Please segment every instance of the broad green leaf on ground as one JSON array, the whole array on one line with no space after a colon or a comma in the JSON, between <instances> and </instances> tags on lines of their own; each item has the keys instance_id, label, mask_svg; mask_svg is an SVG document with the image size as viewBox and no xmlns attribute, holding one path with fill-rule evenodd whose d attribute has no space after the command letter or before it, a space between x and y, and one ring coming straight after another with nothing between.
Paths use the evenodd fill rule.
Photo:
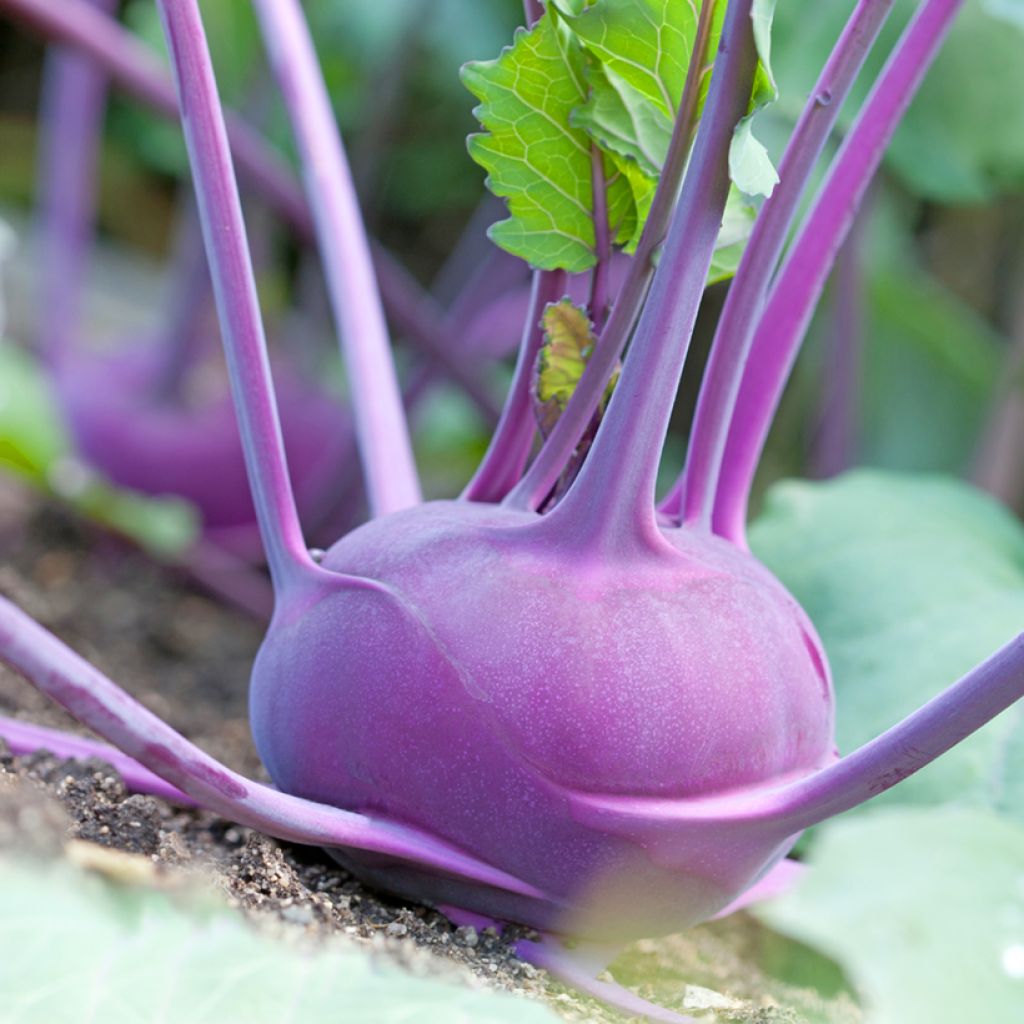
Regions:
<instances>
[{"instance_id":1,"label":"broad green leaf on ground","mask_svg":"<svg viewBox=\"0 0 1024 1024\"><path fill-rule=\"evenodd\" d=\"M822 638L832 668L836 690L839 751L849 753L926 702L1024 629L1024 528L1010 513L989 497L954 479L860 470L825 483L787 482L770 489L763 514L750 530L753 552L776 574L810 616ZM1024 705L1009 710L923 770L877 798L876 802L934 804L952 801L990 806L1024 822L1024 792L1019 773L1024 754Z\"/></svg>"},{"instance_id":2,"label":"broad green leaf on ground","mask_svg":"<svg viewBox=\"0 0 1024 1024\"><path fill-rule=\"evenodd\" d=\"M414 1021L442 1021L449 1024L540 1024L556 1020L547 1009L524 1000L422 978L379 964L349 947L330 946L319 951L304 950L255 933L231 910L207 907L191 914L154 891L123 889L61 866L42 870L11 861L0 861L0 990L3 994L3 1020L9 1024L80 1024L87 1021L124 1024L156 1020L194 1024L322 1024L403 1024Z\"/></svg>"},{"instance_id":3,"label":"broad green leaf on ground","mask_svg":"<svg viewBox=\"0 0 1024 1024\"><path fill-rule=\"evenodd\" d=\"M837 961L866 1003L866 1024L1011 1024L1024 1018L1024 828L981 811L957 809L898 809L834 823L825 828L811 855L811 867L793 892L756 910L756 915L777 930L817 948Z\"/></svg>"},{"instance_id":4,"label":"broad green leaf on ground","mask_svg":"<svg viewBox=\"0 0 1024 1024\"><path fill-rule=\"evenodd\" d=\"M191 504L179 498L154 498L109 485L75 458L47 383L34 359L16 345L0 342L0 471L11 473L63 501L88 518L131 538L157 557L173 558L191 547L199 535L199 516Z\"/></svg>"},{"instance_id":5,"label":"broad green leaf on ground","mask_svg":"<svg viewBox=\"0 0 1024 1024\"><path fill-rule=\"evenodd\" d=\"M1024 187L1024 105L1013 98L1024 95L1024 18L1019 0L966 0L937 58L900 125L887 154L887 164L916 195L942 202L975 202L987 200L999 192ZM786 3L779 6L773 37L782 103L792 119L796 117L853 6L853 0L817 0L812 4ZM841 125L848 125L917 5L916 0L898 0L841 117Z\"/></svg>"},{"instance_id":6,"label":"broad green leaf on ground","mask_svg":"<svg viewBox=\"0 0 1024 1024\"><path fill-rule=\"evenodd\" d=\"M518 30L513 44L497 60L465 64L462 74L465 85L481 102L475 112L486 133L469 138L469 153L488 173L488 185L494 193L508 200L511 217L490 228L495 243L539 268L582 271L596 263L590 139L583 130L570 124L571 112L586 100L585 57L581 46L563 22L549 11L530 31ZM608 191L609 223L618 226L626 221L633 201L627 180L611 172Z\"/></svg>"}]
</instances>

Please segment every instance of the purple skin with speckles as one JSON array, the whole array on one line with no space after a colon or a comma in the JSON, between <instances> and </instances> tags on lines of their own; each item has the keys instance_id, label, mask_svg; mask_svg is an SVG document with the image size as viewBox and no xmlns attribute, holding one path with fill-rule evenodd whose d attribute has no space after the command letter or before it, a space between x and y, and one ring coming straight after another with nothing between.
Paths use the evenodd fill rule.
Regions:
<instances>
[{"instance_id":1,"label":"purple skin with speckles","mask_svg":"<svg viewBox=\"0 0 1024 1024\"><path fill-rule=\"evenodd\" d=\"M667 230L658 267L630 268L563 419L524 474L533 435L525 393L541 298L565 286L556 272L538 272L511 396L481 469L459 501L423 503L347 165L297 0L255 0L273 68L291 115L356 403L353 416L373 518L312 561L298 526L223 119L195 0L161 0L252 492L276 595L275 614L253 671L251 707L255 740L280 793L241 779L186 742L7 602L0 601L0 654L122 751L206 807L285 838L322 845L364 878L401 895L598 940L664 933L712 916L772 872L802 829L866 801L926 765L1024 694L1024 638L1019 637L881 737L840 760L834 754L832 697L827 662L813 626L791 596L747 551L742 523L756 456L822 284L884 148L960 4L957 0L925 0L880 75L778 272L773 274L812 169L892 0L859 0L788 147L780 187L764 206L723 316L681 484L656 511L655 484L660 454L725 204L732 128L747 109L755 63L750 0L730 2L708 96L683 179L663 178L640 250L651 254ZM620 380L580 472L554 507L538 512L592 417L627 338L632 339ZM33 6L34 0L0 0L0 8ZM654 1020L684 1019L647 1007Z\"/></svg>"}]
</instances>

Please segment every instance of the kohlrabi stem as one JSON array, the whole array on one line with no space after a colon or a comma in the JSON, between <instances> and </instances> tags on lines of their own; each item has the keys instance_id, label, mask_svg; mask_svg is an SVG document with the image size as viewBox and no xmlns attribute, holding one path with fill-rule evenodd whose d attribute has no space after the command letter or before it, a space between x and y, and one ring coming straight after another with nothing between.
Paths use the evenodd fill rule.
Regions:
<instances>
[{"instance_id":1,"label":"kohlrabi stem","mask_svg":"<svg viewBox=\"0 0 1024 1024\"><path fill-rule=\"evenodd\" d=\"M565 271L534 271L531 295L513 377L500 420L480 465L461 496L463 500L486 502L500 502L520 478L535 438L536 422L532 408L531 385L535 362L543 340L541 317L546 306L562 298L566 283Z\"/></svg>"},{"instance_id":2,"label":"kohlrabi stem","mask_svg":"<svg viewBox=\"0 0 1024 1024\"><path fill-rule=\"evenodd\" d=\"M531 898L544 898L532 887L415 828L294 797L242 777L196 747L6 599L0 597L0 659L16 669L81 722L143 766L192 798L196 803L235 822L282 839L310 845L361 849L401 858L439 871ZM171 38L180 43L179 22L186 21L187 8L195 9L194 0L160 0L160 6L174 32ZM181 61L194 74L196 69L186 58Z\"/></svg>"},{"instance_id":3,"label":"kohlrabi stem","mask_svg":"<svg viewBox=\"0 0 1024 1024\"><path fill-rule=\"evenodd\" d=\"M48 39L75 47L92 58L123 89L161 115L176 121L178 113L174 84L152 51L112 19L92 9L86 0L0 0L0 12L38 31ZM240 172L251 185L260 192L279 215L305 240L311 239L314 234L312 218L301 188L285 162L245 120L228 110L224 115L232 153ZM372 250L375 266L392 259L379 245ZM408 299L389 295L382 279L385 306ZM420 335L410 333L410 341L420 345ZM397 286L412 280L399 277Z\"/></svg>"},{"instance_id":4,"label":"kohlrabi stem","mask_svg":"<svg viewBox=\"0 0 1024 1024\"><path fill-rule=\"evenodd\" d=\"M676 490L682 490L682 519L710 528L721 464L743 374L768 289L801 198L852 85L895 0L860 0L831 54L804 109L785 152L779 170L780 181L759 214L729 293L718 325L700 392L691 434L686 465ZM669 507L678 499L678 494L669 500Z\"/></svg>"},{"instance_id":5,"label":"kohlrabi stem","mask_svg":"<svg viewBox=\"0 0 1024 1024\"><path fill-rule=\"evenodd\" d=\"M851 467L856 461L859 437L861 381L865 334L864 225L864 216L858 217L838 255L831 283L831 301L822 362L821 396L810 460L814 476L823 479L838 475Z\"/></svg>"},{"instance_id":6,"label":"kohlrabi stem","mask_svg":"<svg viewBox=\"0 0 1024 1024\"><path fill-rule=\"evenodd\" d=\"M195 806L194 800L112 746L69 733L6 717L0 715L0 738L14 755L22 756L45 750L61 759L89 760L94 759L102 760L113 767L123 779L128 789L161 798L183 806Z\"/></svg>"},{"instance_id":7,"label":"kohlrabi stem","mask_svg":"<svg viewBox=\"0 0 1024 1024\"><path fill-rule=\"evenodd\" d=\"M43 94L42 177L42 268L40 276L39 335L42 355L54 368L73 349L82 326L80 322L87 248L93 235L98 163L107 90L107 74L85 55L60 46L47 56ZM115 0L84 0L99 12L110 12Z\"/></svg>"},{"instance_id":8,"label":"kohlrabi stem","mask_svg":"<svg viewBox=\"0 0 1024 1024\"><path fill-rule=\"evenodd\" d=\"M532 28L535 23L544 15L545 11L544 3L540 0L523 0L525 23L527 28Z\"/></svg>"},{"instance_id":9,"label":"kohlrabi stem","mask_svg":"<svg viewBox=\"0 0 1024 1024\"><path fill-rule=\"evenodd\" d=\"M663 546L655 513L655 485L662 449L719 230L729 189L728 156L734 129L749 105L756 60L750 13L752 0L732 0L727 10L709 92L678 203L622 375L583 468L564 499L547 518L570 524L571 543L607 551Z\"/></svg>"},{"instance_id":10,"label":"kohlrabi stem","mask_svg":"<svg viewBox=\"0 0 1024 1024\"><path fill-rule=\"evenodd\" d=\"M698 1019L657 1005L635 994L617 982L600 980L597 972L579 957L577 948L567 948L558 937L541 935L538 939L521 938L515 942L515 952L521 959L546 971L561 982L617 1009L631 1019L639 1019L665 1024L699 1024Z\"/></svg>"},{"instance_id":11,"label":"kohlrabi stem","mask_svg":"<svg viewBox=\"0 0 1024 1024\"><path fill-rule=\"evenodd\" d=\"M782 267L761 314L735 404L714 501L713 532L745 545L745 520L751 483L776 409L815 306L836 256L892 135L964 0L924 0L897 44L834 161L828 177Z\"/></svg>"},{"instance_id":12,"label":"kohlrabi stem","mask_svg":"<svg viewBox=\"0 0 1024 1024\"><path fill-rule=\"evenodd\" d=\"M220 320L232 391L256 513L271 575L278 591L298 576L317 570L304 544L288 472L242 213L212 68L196 0L158 0L178 89L184 130Z\"/></svg>"},{"instance_id":13,"label":"kohlrabi stem","mask_svg":"<svg viewBox=\"0 0 1024 1024\"><path fill-rule=\"evenodd\" d=\"M1024 634L1020 635L924 706L875 739L807 779L784 788L771 802L775 807L770 816L780 818L789 835L863 803L920 770L1024 697Z\"/></svg>"},{"instance_id":14,"label":"kohlrabi stem","mask_svg":"<svg viewBox=\"0 0 1024 1024\"><path fill-rule=\"evenodd\" d=\"M609 279L612 250L603 156L597 146L592 144L591 148L592 180L592 200L595 235L595 252L597 261L592 271L589 305L590 318L595 332L600 332L604 325L609 303Z\"/></svg>"},{"instance_id":15,"label":"kohlrabi stem","mask_svg":"<svg viewBox=\"0 0 1024 1024\"><path fill-rule=\"evenodd\" d=\"M371 513L379 517L420 503L421 493L377 281L348 163L304 15L296 0L254 0L273 74L282 93L299 149L308 202L312 210L330 298L347 372L350 398Z\"/></svg>"},{"instance_id":16,"label":"kohlrabi stem","mask_svg":"<svg viewBox=\"0 0 1024 1024\"><path fill-rule=\"evenodd\" d=\"M708 44L718 0L703 0L691 59L666 158L643 230L624 282L614 300L611 312L577 387L536 457L521 481L509 494L505 503L511 507L535 510L551 491L593 419L635 323L654 270L653 255L664 238L676 201L680 183L691 149L696 126L697 105L703 80L708 68Z\"/></svg>"},{"instance_id":17,"label":"kohlrabi stem","mask_svg":"<svg viewBox=\"0 0 1024 1024\"><path fill-rule=\"evenodd\" d=\"M211 282L201 228L194 200L183 196L174 256L170 270L170 283L162 324L158 331L158 363L153 384L154 399L162 403L175 403L181 400L184 380L202 353L206 340L205 324L210 312Z\"/></svg>"}]
</instances>

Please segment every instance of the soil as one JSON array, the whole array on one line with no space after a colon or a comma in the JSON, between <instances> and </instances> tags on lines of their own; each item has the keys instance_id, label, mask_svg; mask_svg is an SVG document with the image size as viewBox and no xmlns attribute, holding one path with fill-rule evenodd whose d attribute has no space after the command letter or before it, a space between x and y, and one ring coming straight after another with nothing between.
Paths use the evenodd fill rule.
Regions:
<instances>
[{"instance_id":1,"label":"soil","mask_svg":"<svg viewBox=\"0 0 1024 1024\"><path fill-rule=\"evenodd\" d=\"M0 848L16 846L143 881L152 875L201 870L259 928L300 930L310 938L338 934L418 973L449 976L468 984L519 992L547 1003L565 1020L611 1023L628 1019L559 985L550 976L517 958L508 941L491 931L457 927L434 909L392 901L364 887L318 851L281 843L202 811L184 811L152 797L128 794L119 776L105 763L62 761L45 752L12 758L0 742ZM0 481L0 540L6 563L0 570L0 590L204 749L242 773L265 778L248 735L245 686L262 632L260 624L204 595L187 580L8 483ZM767 943L777 943L751 918L743 914L675 936L636 944L611 966L614 978L662 1005L697 1014L700 1020L854 1024L861 1013L845 992L829 998L786 984L763 967ZM0 667L0 712L41 724L85 732L20 677ZM140 871L106 862L99 847L128 852ZM698 1009L718 1003L717 1015Z\"/></svg>"}]
</instances>

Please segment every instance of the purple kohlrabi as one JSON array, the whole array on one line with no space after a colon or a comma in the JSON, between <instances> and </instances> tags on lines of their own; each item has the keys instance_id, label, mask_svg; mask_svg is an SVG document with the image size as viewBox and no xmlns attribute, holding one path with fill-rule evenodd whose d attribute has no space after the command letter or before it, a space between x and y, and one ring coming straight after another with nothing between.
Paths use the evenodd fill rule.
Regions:
<instances>
[{"instance_id":1,"label":"purple kohlrabi","mask_svg":"<svg viewBox=\"0 0 1024 1024\"><path fill-rule=\"evenodd\" d=\"M1024 689L1024 641L1019 637L902 723L842 760L834 752L832 694L826 658L813 626L791 595L745 548L746 495L768 423L823 282L887 142L959 5L955 0L924 0L854 122L804 223L776 272L797 205L851 85L892 1L860 0L788 145L778 188L762 209L718 327L681 483L658 510L654 488L661 451L726 201L730 139L749 103L756 63L750 0L730 1L703 115L690 153L689 126L681 118L636 259L613 300L577 390L525 473L535 435L527 394L543 306L565 290L559 271L538 271L511 395L482 468L459 501L422 503L372 270L344 155L297 0L257 0L255 5L293 125L355 392L354 419L374 518L313 561L299 528L284 456L228 143L195 0L162 0L160 7L171 51L249 475L276 594L275 615L254 667L251 706L256 744L280 793L240 779L192 747L11 606L0 603L0 654L123 751L202 804L279 836L322 845L362 877L401 895L596 940L671 931L714 915L771 872L804 828L869 799L914 772L1019 699ZM621 376L582 466L555 503L549 498L597 408L628 339ZM716 5L706 1L700 15L705 29Z\"/></svg>"}]
</instances>

